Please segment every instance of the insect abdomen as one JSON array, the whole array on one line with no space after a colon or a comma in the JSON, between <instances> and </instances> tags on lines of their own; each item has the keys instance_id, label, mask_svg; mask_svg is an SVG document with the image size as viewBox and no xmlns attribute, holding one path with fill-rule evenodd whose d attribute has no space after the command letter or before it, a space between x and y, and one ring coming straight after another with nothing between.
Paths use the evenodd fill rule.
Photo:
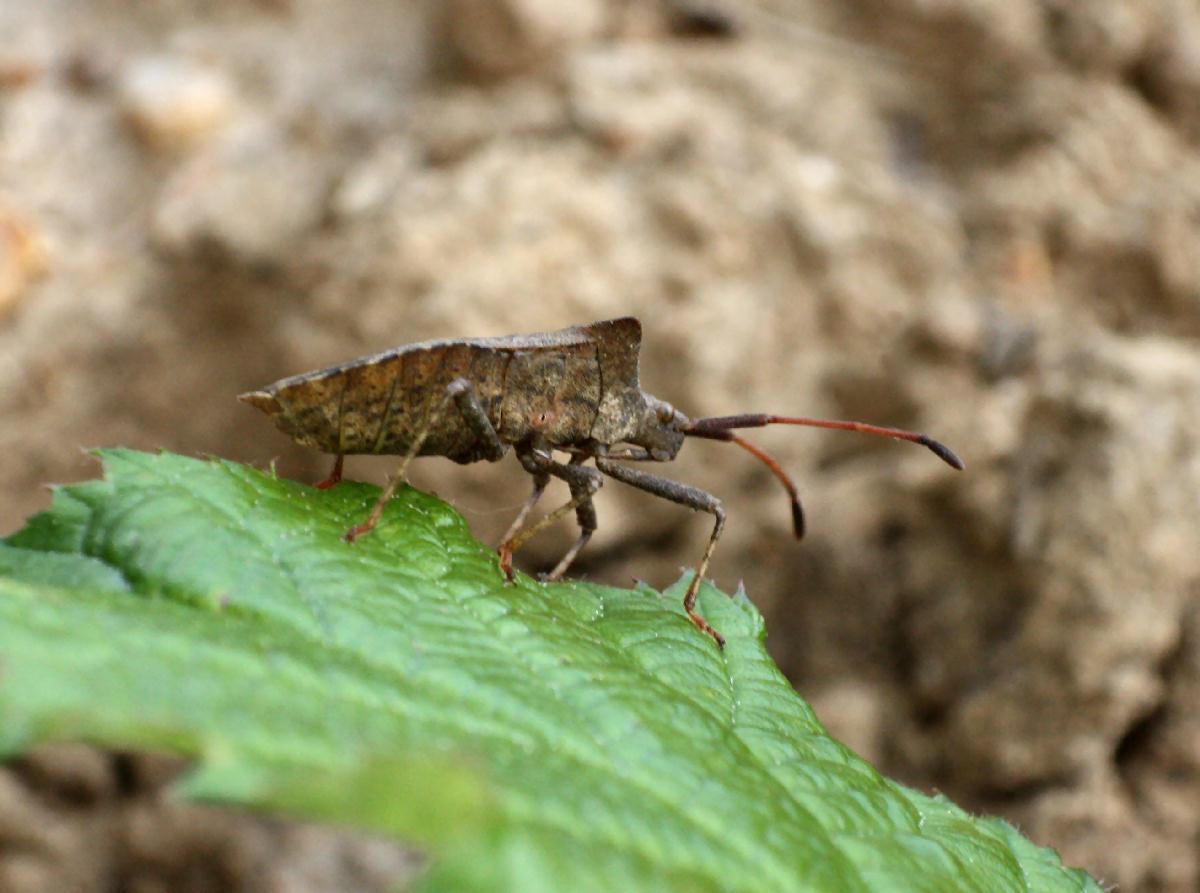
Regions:
<instances>
[{"instance_id":1,"label":"insect abdomen","mask_svg":"<svg viewBox=\"0 0 1200 893\"><path fill-rule=\"evenodd\" d=\"M279 410L259 404L271 414L278 427L298 442L334 454L365 453L404 454L431 415L441 410L421 447L420 455L441 455L461 461L473 461L477 446L454 406L444 406L448 385L460 376L472 382L480 401L493 424L499 422L501 389L508 359L503 352L469 345L448 345L404 351L366 364L352 364L280 381L258 393L279 403Z\"/></svg>"}]
</instances>

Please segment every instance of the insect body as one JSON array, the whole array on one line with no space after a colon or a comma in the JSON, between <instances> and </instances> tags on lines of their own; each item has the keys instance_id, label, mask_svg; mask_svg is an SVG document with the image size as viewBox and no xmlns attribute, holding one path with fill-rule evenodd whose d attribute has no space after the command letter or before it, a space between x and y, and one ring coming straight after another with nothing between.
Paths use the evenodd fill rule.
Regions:
<instances>
[{"instance_id":1,"label":"insect body","mask_svg":"<svg viewBox=\"0 0 1200 893\"><path fill-rule=\"evenodd\" d=\"M441 455L460 463L501 459L511 447L534 480L533 492L499 545L501 568L511 581L513 552L528 539L565 514L575 511L581 533L546 579L558 579L597 529L592 497L607 477L714 516L714 527L683 603L691 620L723 647L724 639L694 610L697 592L726 519L720 500L705 491L625 465L623 461L671 461L689 436L736 442L766 463L790 494L796 537L803 535L804 521L795 486L772 457L735 434L733 429L780 423L840 428L901 438L923 444L957 469L963 465L948 448L920 434L858 423L755 414L692 420L640 389L638 371L641 325L629 317L544 333L493 338L429 341L402 347L280 381L238 397L268 413L280 429L301 444L337 455L333 471L323 487L340 481L343 457L351 452L402 455L403 461L365 520L346 532L350 542L374 528L414 456ZM523 523L553 476L568 483L571 500L527 529ZM557 461L553 451L567 452L570 461Z\"/></svg>"}]
</instances>

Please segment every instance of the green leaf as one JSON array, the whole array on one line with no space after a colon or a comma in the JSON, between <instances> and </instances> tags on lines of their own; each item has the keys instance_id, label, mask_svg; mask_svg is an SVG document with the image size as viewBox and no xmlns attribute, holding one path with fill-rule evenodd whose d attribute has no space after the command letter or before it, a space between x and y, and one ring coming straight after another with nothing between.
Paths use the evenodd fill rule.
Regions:
<instances>
[{"instance_id":1,"label":"green leaf","mask_svg":"<svg viewBox=\"0 0 1200 893\"><path fill-rule=\"evenodd\" d=\"M84 740L111 747L168 749L194 758L195 768L182 784L185 794L357 825L418 842L432 854L421 888L537 891L641 889L782 891L1099 891L1094 882L996 820L976 820L943 799L927 797L886 780L826 733L763 649L763 621L743 594L731 599L706 585L700 609L729 640L724 652L689 623L679 603L686 579L667 591L502 580L494 553L473 539L460 516L439 500L405 487L374 532L349 545L339 535L364 516L378 490L349 482L324 492L234 464L120 450L103 453L106 479L56 490L52 507L0 546L0 750L11 755L44 740Z\"/></svg>"}]
</instances>

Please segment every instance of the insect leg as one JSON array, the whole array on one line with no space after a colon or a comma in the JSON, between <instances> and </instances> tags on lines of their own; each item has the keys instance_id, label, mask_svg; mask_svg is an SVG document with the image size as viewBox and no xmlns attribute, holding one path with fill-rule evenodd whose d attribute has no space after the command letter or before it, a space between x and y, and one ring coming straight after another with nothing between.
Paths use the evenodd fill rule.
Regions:
<instances>
[{"instance_id":1,"label":"insect leg","mask_svg":"<svg viewBox=\"0 0 1200 893\"><path fill-rule=\"evenodd\" d=\"M397 469L390 477L386 486L364 522L351 528L344 534L343 539L350 542L373 529L377 524L387 503L404 480L408 464L416 457L429 434L437 424L449 403L453 401L466 422L486 448L485 457L491 460L500 459L507 451L487 416L470 381L461 377L454 380L448 385L444 397L428 409L419 431Z\"/></svg>"},{"instance_id":2,"label":"insect leg","mask_svg":"<svg viewBox=\"0 0 1200 893\"><path fill-rule=\"evenodd\" d=\"M725 523L726 513L720 500L714 496L698 488L635 469L625 467L605 457L596 457L596 465L601 472L629 485L685 506L712 514L715 519L714 527L695 574L684 596L683 605L689 617L696 626L708 634L723 648L726 640L694 609L699 588Z\"/></svg>"},{"instance_id":3,"label":"insect leg","mask_svg":"<svg viewBox=\"0 0 1200 893\"><path fill-rule=\"evenodd\" d=\"M612 450L605 454L607 459L614 459L626 461L656 461L647 449L640 447L622 447L616 450Z\"/></svg>"},{"instance_id":4,"label":"insect leg","mask_svg":"<svg viewBox=\"0 0 1200 893\"><path fill-rule=\"evenodd\" d=\"M501 542L502 544L509 543L521 529L529 513L542 495L549 481L549 473L540 471L534 473L534 486L531 495L503 536ZM499 549L501 557L501 569L509 580L513 580L512 562L512 551L505 551L503 545Z\"/></svg>"},{"instance_id":5,"label":"insect leg","mask_svg":"<svg viewBox=\"0 0 1200 893\"><path fill-rule=\"evenodd\" d=\"M534 525L518 533L511 533L500 546L501 566L511 575L511 555L532 537L571 511L575 511L582 531L579 538L546 579L554 580L559 577L590 538L596 527L596 516L590 497L602 486L603 478L597 470L582 465L583 457L573 457L570 463L565 465L554 461L549 456L532 449L524 449L517 454L523 465L537 479L539 475L552 475L566 481L573 498L541 519Z\"/></svg>"},{"instance_id":6,"label":"insect leg","mask_svg":"<svg viewBox=\"0 0 1200 893\"><path fill-rule=\"evenodd\" d=\"M327 489L333 487L341 481L343 472L344 458L344 454L338 454L336 458L335 463L327 479L315 485L317 489Z\"/></svg>"},{"instance_id":7,"label":"insect leg","mask_svg":"<svg viewBox=\"0 0 1200 893\"><path fill-rule=\"evenodd\" d=\"M472 431L486 448L485 458L491 461L497 461L506 454L508 448L501 440L479 399L473 385L468 379L460 377L451 382L447 389L447 397L453 400L459 412ZM436 418L429 422L430 429L436 422ZM445 407L444 400L438 415Z\"/></svg>"},{"instance_id":8,"label":"insect leg","mask_svg":"<svg viewBox=\"0 0 1200 893\"><path fill-rule=\"evenodd\" d=\"M589 490L588 497L575 508L577 521L580 528L580 534L576 541L564 555L552 570L544 576L544 580L551 581L558 580L568 568L578 554L588 542L597 528L597 518L593 502L590 498L591 493ZM585 460L583 456L573 456L569 464L573 466L578 465ZM577 498L580 494L575 484L569 484L573 498Z\"/></svg>"}]
</instances>

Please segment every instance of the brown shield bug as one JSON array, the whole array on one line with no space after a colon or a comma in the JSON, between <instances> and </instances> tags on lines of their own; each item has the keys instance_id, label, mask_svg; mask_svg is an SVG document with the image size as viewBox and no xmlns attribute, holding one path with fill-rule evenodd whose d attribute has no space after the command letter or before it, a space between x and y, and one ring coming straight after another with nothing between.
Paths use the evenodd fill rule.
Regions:
<instances>
[{"instance_id":1,"label":"brown shield bug","mask_svg":"<svg viewBox=\"0 0 1200 893\"><path fill-rule=\"evenodd\" d=\"M927 447L956 470L963 464L947 447L921 434L855 422L750 414L692 420L640 388L638 366L642 327L636 318L626 317L551 332L493 338L438 340L409 345L285 379L238 397L269 414L279 428L299 443L337 456L331 476L318 487L329 487L341 480L343 456L354 453L403 455L402 462L364 521L345 533L349 542L374 528L414 456L437 455L462 463L503 458L510 446L534 481L533 492L499 545L500 567L511 581L513 551L555 520L574 510L581 533L546 579L559 579L598 526L592 497L607 476L655 495L712 515L716 522L682 604L693 623L723 647L725 639L694 610L697 593L727 516L720 500L705 491L621 464L626 461L666 462L674 459L687 436L734 442L764 462L790 495L796 538L803 536L804 519L795 486L774 458L734 433L734 429L784 424L844 429L908 440ZM523 523L553 476L567 482L571 500L528 528ZM557 461L554 451L569 454L568 462Z\"/></svg>"}]
</instances>

